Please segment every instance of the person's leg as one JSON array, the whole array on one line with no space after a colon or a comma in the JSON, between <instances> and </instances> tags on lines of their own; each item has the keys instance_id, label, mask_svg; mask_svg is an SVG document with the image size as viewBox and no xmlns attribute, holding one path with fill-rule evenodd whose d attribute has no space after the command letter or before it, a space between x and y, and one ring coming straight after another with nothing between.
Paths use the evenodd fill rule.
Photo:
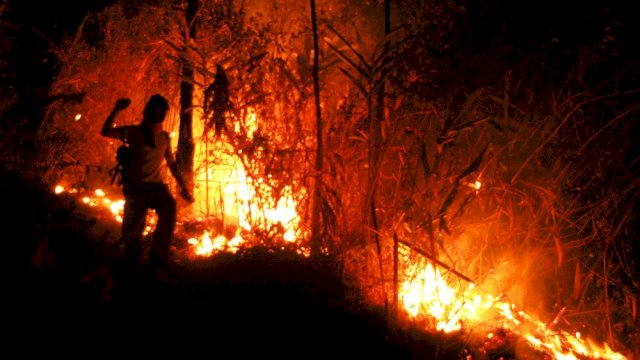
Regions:
<instances>
[{"instance_id":1,"label":"person's leg","mask_svg":"<svg viewBox=\"0 0 640 360\"><path fill-rule=\"evenodd\" d=\"M146 218L147 210L144 194L129 192L125 199L124 211L122 227L122 239L126 245L125 256L125 261L136 268L140 264L142 255L142 236Z\"/></svg>"},{"instance_id":2,"label":"person's leg","mask_svg":"<svg viewBox=\"0 0 640 360\"><path fill-rule=\"evenodd\" d=\"M173 238L176 221L176 202L166 185L160 185L153 195L153 199L150 205L156 212L158 219L154 233L151 247L150 260L154 258L163 262L167 262L169 255L169 251Z\"/></svg>"}]
</instances>

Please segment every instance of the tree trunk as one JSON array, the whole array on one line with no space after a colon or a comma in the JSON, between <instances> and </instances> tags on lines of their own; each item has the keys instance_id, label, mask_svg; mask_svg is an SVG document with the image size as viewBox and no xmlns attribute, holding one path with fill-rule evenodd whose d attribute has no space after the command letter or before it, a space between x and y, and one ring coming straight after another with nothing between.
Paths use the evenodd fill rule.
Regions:
<instances>
[{"instance_id":1,"label":"tree trunk","mask_svg":"<svg viewBox=\"0 0 640 360\"><path fill-rule=\"evenodd\" d=\"M383 279L382 286L382 290L385 295L385 308L388 308L384 278L384 272L382 260L381 245L378 230L379 226L376 211L376 199L377 185L381 162L381 150L384 140L382 136L382 123L385 119L385 82L381 78L377 89L373 89L371 96L369 107L370 115L368 165L368 188L365 209L365 215L368 211L367 221L368 233L374 238L378 255L378 259L380 275ZM390 10L391 0L385 0L384 5L384 24L385 34L383 51L386 53L388 49L387 36L390 32Z\"/></svg>"},{"instance_id":2,"label":"tree trunk","mask_svg":"<svg viewBox=\"0 0 640 360\"><path fill-rule=\"evenodd\" d=\"M194 157L193 124L193 114L194 72L188 61L184 61L182 72L183 77L181 82L180 91L180 116L178 144L176 155L177 166L191 193L193 192ZM199 0L187 0L186 23L189 28L188 36L195 39L196 33L195 15L199 5ZM187 46L185 45L184 52L188 51ZM185 39L185 44L187 44L190 39ZM183 58L188 59L187 53Z\"/></svg>"},{"instance_id":3,"label":"tree trunk","mask_svg":"<svg viewBox=\"0 0 640 360\"><path fill-rule=\"evenodd\" d=\"M318 73L319 52L316 15L315 0L310 0L314 47L313 74L316 115L317 141L315 172L315 180L314 193L312 206L312 223L311 246L311 256L315 256L320 255L322 246L321 219L321 209L322 195L321 191L322 183L323 157L323 146L322 123L320 101L320 93Z\"/></svg>"}]
</instances>

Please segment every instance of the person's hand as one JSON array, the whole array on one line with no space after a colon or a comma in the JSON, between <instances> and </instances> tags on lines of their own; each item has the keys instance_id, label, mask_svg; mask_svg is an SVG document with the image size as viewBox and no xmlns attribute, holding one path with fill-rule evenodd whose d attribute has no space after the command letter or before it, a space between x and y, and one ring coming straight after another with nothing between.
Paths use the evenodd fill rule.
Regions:
<instances>
[{"instance_id":1,"label":"person's hand","mask_svg":"<svg viewBox=\"0 0 640 360\"><path fill-rule=\"evenodd\" d=\"M123 98L117 100L114 107L114 111L119 111L125 109L131 104L131 100L127 98Z\"/></svg>"},{"instance_id":2,"label":"person's hand","mask_svg":"<svg viewBox=\"0 0 640 360\"><path fill-rule=\"evenodd\" d=\"M183 188L180 194L183 199L190 203L193 203L195 200L188 190L185 188Z\"/></svg>"}]
</instances>

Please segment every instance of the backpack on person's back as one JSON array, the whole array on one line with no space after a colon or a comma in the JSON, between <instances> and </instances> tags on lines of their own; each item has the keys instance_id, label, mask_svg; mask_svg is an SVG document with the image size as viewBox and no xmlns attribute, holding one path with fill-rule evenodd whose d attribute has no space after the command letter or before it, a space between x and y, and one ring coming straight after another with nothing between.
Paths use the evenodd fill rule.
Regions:
<instances>
[{"instance_id":1,"label":"backpack on person's back","mask_svg":"<svg viewBox=\"0 0 640 360\"><path fill-rule=\"evenodd\" d=\"M117 185L123 185L126 180L126 174L128 169L131 164L132 156L132 151L127 143L123 143L123 144L119 146L116 152L116 157L117 165L113 168L112 173L112 178L111 185L118 179Z\"/></svg>"}]
</instances>

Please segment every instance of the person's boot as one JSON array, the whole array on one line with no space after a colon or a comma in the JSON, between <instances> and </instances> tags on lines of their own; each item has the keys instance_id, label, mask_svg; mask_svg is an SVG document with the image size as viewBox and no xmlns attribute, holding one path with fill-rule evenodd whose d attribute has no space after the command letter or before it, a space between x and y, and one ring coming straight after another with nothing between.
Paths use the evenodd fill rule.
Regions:
<instances>
[{"instance_id":1,"label":"person's boot","mask_svg":"<svg viewBox=\"0 0 640 360\"><path fill-rule=\"evenodd\" d=\"M142 250L139 244L134 243L132 244L127 244L126 249L124 255L122 259L122 263L125 269L131 271L136 271L140 269L142 265Z\"/></svg>"},{"instance_id":2,"label":"person's boot","mask_svg":"<svg viewBox=\"0 0 640 360\"><path fill-rule=\"evenodd\" d=\"M173 280L172 277L171 263L168 256L161 256L153 252L150 252L146 266L146 273L150 278L161 281L165 281L165 282Z\"/></svg>"}]
</instances>

